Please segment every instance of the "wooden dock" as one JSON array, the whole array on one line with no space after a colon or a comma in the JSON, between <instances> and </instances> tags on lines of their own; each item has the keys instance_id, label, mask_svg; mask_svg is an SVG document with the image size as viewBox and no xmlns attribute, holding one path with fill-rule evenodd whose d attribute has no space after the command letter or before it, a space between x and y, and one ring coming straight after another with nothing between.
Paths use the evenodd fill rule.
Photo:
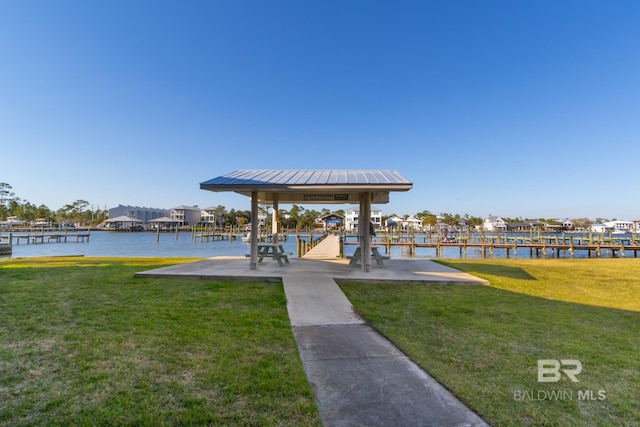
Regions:
<instances>
[{"instance_id":1,"label":"wooden dock","mask_svg":"<svg viewBox=\"0 0 640 427\"><path fill-rule=\"evenodd\" d=\"M435 249L435 257L441 257L445 248L459 248L460 257L466 257L469 250L479 251L483 257L490 257L499 254L503 254L507 257L515 256L523 251L528 252L530 257L567 256L572 257L581 252L588 257L626 257L630 255L637 259L640 249L640 236L619 236L603 235L577 236L566 234L530 236L520 235L473 235L469 234L452 237L425 234L420 236L410 235L395 239L382 233L380 240L371 242L372 246L384 247L387 254L391 252L391 247L399 247L407 251L411 255L415 255L418 248ZM343 239L345 245L358 245L357 236L345 235ZM354 236L356 241L347 241Z\"/></svg>"},{"instance_id":2,"label":"wooden dock","mask_svg":"<svg viewBox=\"0 0 640 427\"><path fill-rule=\"evenodd\" d=\"M26 242L26 244L62 243L74 242L76 243L85 242L89 242L90 236L90 230L80 231L71 233L67 232L58 232L54 233L46 232L40 232L21 234L10 233L6 235L0 235L0 244L6 244L10 246L14 244L18 245L22 242Z\"/></svg>"},{"instance_id":3,"label":"wooden dock","mask_svg":"<svg viewBox=\"0 0 640 427\"><path fill-rule=\"evenodd\" d=\"M223 240L232 241L238 239L238 235L230 233L218 232L208 232L202 231L204 232L197 232L193 234L193 240L200 240L200 242L219 241L225 241Z\"/></svg>"}]
</instances>

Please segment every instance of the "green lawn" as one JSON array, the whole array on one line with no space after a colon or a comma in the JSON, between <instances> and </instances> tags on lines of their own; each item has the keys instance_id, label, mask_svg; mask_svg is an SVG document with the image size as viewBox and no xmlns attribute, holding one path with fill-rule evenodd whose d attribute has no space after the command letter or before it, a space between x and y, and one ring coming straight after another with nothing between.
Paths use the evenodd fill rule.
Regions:
<instances>
[{"instance_id":1,"label":"green lawn","mask_svg":"<svg viewBox=\"0 0 640 427\"><path fill-rule=\"evenodd\" d=\"M134 272L187 261L183 259L97 259L50 258L0 261L0 425L293 425L321 425L312 393L305 377L287 315L285 298L281 284L200 281L194 280L133 278Z\"/></svg>"},{"instance_id":2,"label":"green lawn","mask_svg":"<svg viewBox=\"0 0 640 427\"><path fill-rule=\"evenodd\" d=\"M539 425L560 426L639 426L640 415L640 261L633 259L541 260L483 259L479 260L448 260L443 263L489 280L491 286L413 285L381 285L342 283L341 287L364 318L492 425L501 426ZM576 384L564 376L558 383L538 383L537 359L577 359L584 365Z\"/></svg>"}]
</instances>

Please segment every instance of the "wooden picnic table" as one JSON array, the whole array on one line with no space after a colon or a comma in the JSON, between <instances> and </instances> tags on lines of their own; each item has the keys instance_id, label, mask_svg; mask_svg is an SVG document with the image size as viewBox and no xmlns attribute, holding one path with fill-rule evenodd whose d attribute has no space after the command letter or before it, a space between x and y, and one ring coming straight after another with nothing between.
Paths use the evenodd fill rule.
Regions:
<instances>
[{"instance_id":1,"label":"wooden picnic table","mask_svg":"<svg viewBox=\"0 0 640 427\"><path fill-rule=\"evenodd\" d=\"M372 256L376 261L378 265L384 265L383 259L390 259L390 256L384 256L380 254L378 248L372 246L371 249ZM361 248L357 247L353 255L354 256L347 256L350 260L349 265L354 266L358 264L362 257Z\"/></svg>"},{"instance_id":2,"label":"wooden picnic table","mask_svg":"<svg viewBox=\"0 0 640 427\"><path fill-rule=\"evenodd\" d=\"M283 259L286 263L290 263L284 249L281 244L265 243L258 243L258 263L261 263L265 257L270 257L277 261L280 266L284 266Z\"/></svg>"}]
</instances>

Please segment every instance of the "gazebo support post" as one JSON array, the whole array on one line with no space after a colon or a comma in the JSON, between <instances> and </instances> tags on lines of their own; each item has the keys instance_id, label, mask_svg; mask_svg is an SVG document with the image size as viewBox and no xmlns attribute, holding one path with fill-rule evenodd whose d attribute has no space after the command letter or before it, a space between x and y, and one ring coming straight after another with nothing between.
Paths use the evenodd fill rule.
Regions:
<instances>
[{"instance_id":1,"label":"gazebo support post","mask_svg":"<svg viewBox=\"0 0 640 427\"><path fill-rule=\"evenodd\" d=\"M272 240L273 244L278 244L278 232L279 234L278 225L278 213L279 207L278 202L279 196L278 198L278 193L273 193L273 201L272 224Z\"/></svg>"},{"instance_id":2,"label":"gazebo support post","mask_svg":"<svg viewBox=\"0 0 640 427\"><path fill-rule=\"evenodd\" d=\"M250 244L250 270L257 270L258 250L258 242L260 230L258 222L258 191L251 191L251 228L250 237L251 235Z\"/></svg>"},{"instance_id":3,"label":"gazebo support post","mask_svg":"<svg viewBox=\"0 0 640 427\"><path fill-rule=\"evenodd\" d=\"M371 243L370 226L369 226L371 219L371 192L366 192L361 194L360 199L359 224L358 224L360 240L360 244L362 267L363 272L367 273L371 271Z\"/></svg>"}]
</instances>

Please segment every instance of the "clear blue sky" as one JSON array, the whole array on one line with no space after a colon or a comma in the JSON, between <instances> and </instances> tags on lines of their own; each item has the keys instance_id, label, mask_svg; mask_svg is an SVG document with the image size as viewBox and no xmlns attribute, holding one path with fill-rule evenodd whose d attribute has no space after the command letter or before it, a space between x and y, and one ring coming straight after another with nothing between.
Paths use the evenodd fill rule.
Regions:
<instances>
[{"instance_id":1,"label":"clear blue sky","mask_svg":"<svg viewBox=\"0 0 640 427\"><path fill-rule=\"evenodd\" d=\"M411 214L424 210L485 216L640 219L637 177L640 165L640 1L628 1L475 1L124 1L0 1L0 181L10 182L18 197L55 209L81 198L104 208L124 204L166 208L184 204L249 209L248 199L239 195L201 191L198 183L236 169L396 169L414 183L413 191L393 194L383 213Z\"/></svg>"}]
</instances>

